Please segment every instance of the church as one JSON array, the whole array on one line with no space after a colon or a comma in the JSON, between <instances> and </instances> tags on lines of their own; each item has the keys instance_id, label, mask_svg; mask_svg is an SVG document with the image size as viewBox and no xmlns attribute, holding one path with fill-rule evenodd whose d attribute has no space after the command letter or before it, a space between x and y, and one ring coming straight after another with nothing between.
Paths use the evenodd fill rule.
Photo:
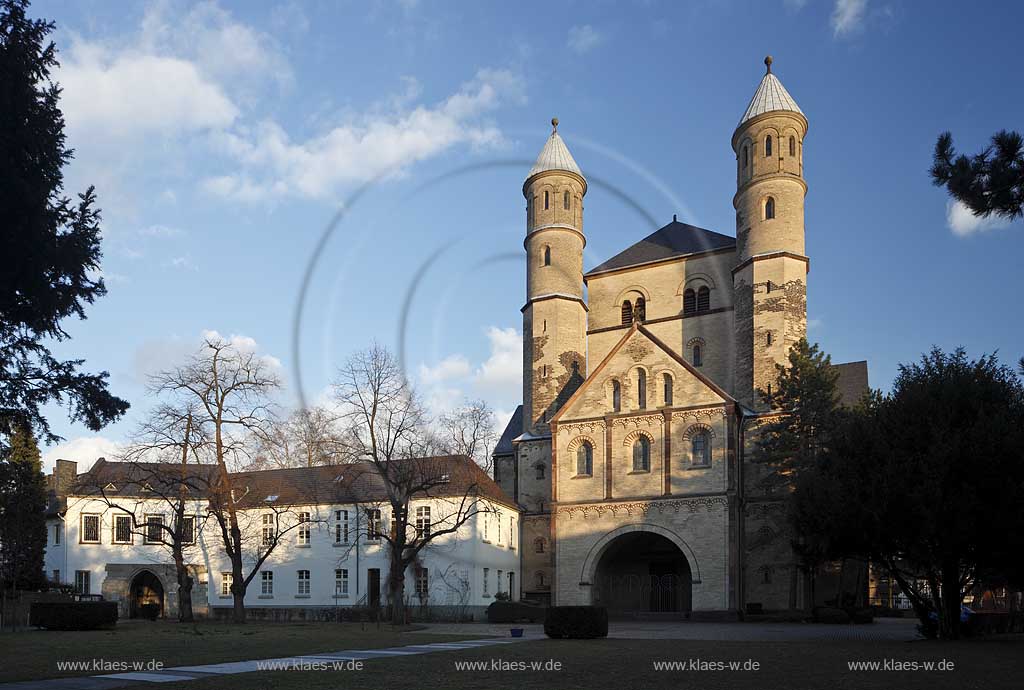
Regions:
<instances>
[{"instance_id":1,"label":"church","mask_svg":"<svg viewBox=\"0 0 1024 690\"><path fill-rule=\"evenodd\" d=\"M523 309L523 399L494 450L495 480L522 510L521 586L523 597L560 605L604 605L611 613L726 618L748 611L800 611L813 605L814 593L791 548L784 496L774 494L759 465L750 462L757 427L773 414L764 401L792 345L806 336L809 259L805 250L804 204L807 188L802 160L809 120L775 74L768 56L766 71L730 139L736 162L735 236L721 234L675 220L584 273L586 177L556 129L558 121L521 188L526 200L526 300ZM843 402L855 401L867 387L867 362L837 365Z\"/></svg>"}]
</instances>

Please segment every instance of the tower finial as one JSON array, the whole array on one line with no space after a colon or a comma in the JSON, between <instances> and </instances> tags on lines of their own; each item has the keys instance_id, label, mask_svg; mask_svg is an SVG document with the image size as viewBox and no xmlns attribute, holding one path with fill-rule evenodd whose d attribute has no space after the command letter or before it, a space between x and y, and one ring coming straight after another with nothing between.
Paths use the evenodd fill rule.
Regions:
<instances>
[{"instance_id":1,"label":"tower finial","mask_svg":"<svg viewBox=\"0 0 1024 690\"><path fill-rule=\"evenodd\" d=\"M764 64L766 65L767 71L766 73L771 74L771 66L773 62L773 59L771 55L767 55L764 60Z\"/></svg>"},{"instance_id":2,"label":"tower finial","mask_svg":"<svg viewBox=\"0 0 1024 690\"><path fill-rule=\"evenodd\" d=\"M557 132L557 128L559 123L558 117L554 117L551 119L551 123L553 127L553 133Z\"/></svg>"}]
</instances>

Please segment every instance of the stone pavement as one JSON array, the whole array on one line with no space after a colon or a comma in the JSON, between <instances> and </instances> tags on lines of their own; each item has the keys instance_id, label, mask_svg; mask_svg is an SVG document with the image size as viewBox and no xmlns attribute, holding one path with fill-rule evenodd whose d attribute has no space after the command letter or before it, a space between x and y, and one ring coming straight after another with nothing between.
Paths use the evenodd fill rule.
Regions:
<instances>
[{"instance_id":1,"label":"stone pavement","mask_svg":"<svg viewBox=\"0 0 1024 690\"><path fill-rule=\"evenodd\" d=\"M242 661L167 668L160 671L132 672L30 681L0 684L0 690L104 690L142 683L157 683L192 680L214 676L253 672L272 668L285 671L289 666L305 667L313 665L332 665L354 660L362 661L390 657L405 656L510 644L543 637L543 631L530 631L521 638L510 638L507 626L503 632L504 638L482 639L414 645L377 649L346 650L280 658ZM476 634L480 634L479 625Z\"/></svg>"}]
</instances>

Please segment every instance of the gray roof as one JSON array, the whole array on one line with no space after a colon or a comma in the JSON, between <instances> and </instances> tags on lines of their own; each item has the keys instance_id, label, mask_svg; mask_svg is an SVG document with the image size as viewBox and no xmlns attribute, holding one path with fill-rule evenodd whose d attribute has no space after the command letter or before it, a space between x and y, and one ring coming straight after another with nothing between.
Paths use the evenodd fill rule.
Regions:
<instances>
[{"instance_id":1,"label":"gray roof","mask_svg":"<svg viewBox=\"0 0 1024 690\"><path fill-rule=\"evenodd\" d=\"M628 267L685 255L733 247L735 246L735 238L674 220L670 223L601 264L587 272L587 276L606 271Z\"/></svg>"},{"instance_id":2,"label":"gray roof","mask_svg":"<svg viewBox=\"0 0 1024 690\"><path fill-rule=\"evenodd\" d=\"M764 76L740 121L740 125L761 114L773 111L789 111L803 114L799 107L779 80L769 71Z\"/></svg>"},{"instance_id":3,"label":"gray roof","mask_svg":"<svg viewBox=\"0 0 1024 690\"><path fill-rule=\"evenodd\" d=\"M857 361L832 365L839 374L839 379L837 383L841 404L848 407L854 407L869 390L867 361Z\"/></svg>"},{"instance_id":4,"label":"gray roof","mask_svg":"<svg viewBox=\"0 0 1024 690\"><path fill-rule=\"evenodd\" d=\"M513 440L522 433L523 425L523 406L519 405L516 409L502 434L493 451L492 455L509 455L514 453Z\"/></svg>"},{"instance_id":5,"label":"gray roof","mask_svg":"<svg viewBox=\"0 0 1024 690\"><path fill-rule=\"evenodd\" d=\"M581 171L556 129L550 136L539 155L535 163L527 175L527 179L539 173L552 170L560 170L569 171L582 176Z\"/></svg>"}]
</instances>

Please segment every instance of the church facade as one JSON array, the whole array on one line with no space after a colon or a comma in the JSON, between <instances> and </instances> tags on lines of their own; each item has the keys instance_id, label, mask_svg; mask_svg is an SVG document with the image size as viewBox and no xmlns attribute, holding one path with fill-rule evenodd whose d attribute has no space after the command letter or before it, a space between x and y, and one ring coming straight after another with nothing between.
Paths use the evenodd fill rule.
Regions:
<instances>
[{"instance_id":1,"label":"church facade","mask_svg":"<svg viewBox=\"0 0 1024 690\"><path fill-rule=\"evenodd\" d=\"M560 605L601 604L618 613L649 612L671 615L734 615L746 609L791 610L809 607L810 589L789 545L784 498L771 493L749 454L757 426L772 414L763 401L792 345L806 335L806 280L810 262L804 246L804 142L809 120L771 70L771 59L766 57L767 70L731 138L736 164L735 237L674 221L587 272L583 268L585 177L555 127L522 187L526 202L527 295L523 313L523 401L495 449L495 480L522 508L522 595ZM866 388L866 362L840 365L841 388Z\"/></svg>"}]
</instances>

